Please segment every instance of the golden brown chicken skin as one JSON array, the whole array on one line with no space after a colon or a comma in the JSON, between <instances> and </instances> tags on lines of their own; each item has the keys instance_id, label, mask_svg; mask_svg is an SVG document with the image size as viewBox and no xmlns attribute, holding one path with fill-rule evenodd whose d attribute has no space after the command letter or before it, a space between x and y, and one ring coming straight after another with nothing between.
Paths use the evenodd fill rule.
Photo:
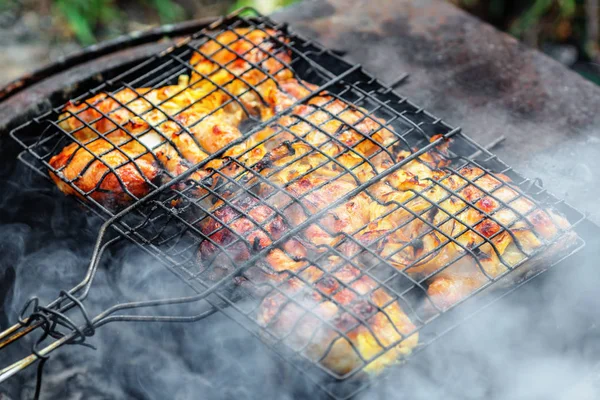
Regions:
<instances>
[{"instance_id":1,"label":"golden brown chicken skin","mask_svg":"<svg viewBox=\"0 0 600 400\"><path fill-rule=\"evenodd\" d=\"M211 279L220 279L257 252L271 245L287 232L355 189L391 161L386 151L395 143L395 136L382 121L370 117L366 111L327 95L312 98L307 104L296 107L290 116L282 117L276 127L269 128L266 140L236 157L238 161L234 163L224 161L219 172L251 185L256 182L243 173L242 163L267 177L272 184L261 184L258 198L238 193L229 195L228 205L218 201L212 208L211 215L200 224L201 232L210 239L200 243L198 260ZM367 193L359 193L331 210L326 216L302 230L298 239L287 240L278 248L267 253L259 272L256 268L243 274L249 280L277 285L277 289L263 294L265 298L258 311L257 321L275 336L287 336L285 343L294 348L304 348L303 355L321 363L340 377L366 365L366 371L377 371L409 353L418 341L415 327L402 308L397 298L357 266L330 257L328 262L311 263L311 259L323 253L323 246L333 246L351 258L357 247L344 243L342 234L356 233L370 222L373 212L384 213L386 208L372 208L373 199ZM342 172L347 167L355 167L356 177ZM283 191L274 191L274 185L281 187ZM331 162L332 157L338 160L342 165ZM304 299L298 304L290 298Z\"/></svg>"},{"instance_id":2,"label":"golden brown chicken skin","mask_svg":"<svg viewBox=\"0 0 600 400\"><path fill-rule=\"evenodd\" d=\"M161 173L161 169L153 155L148 153L142 144L136 141L132 141L130 136L121 131L117 131L107 135L107 139L97 139L90 143L84 148L75 143L70 144L57 155L51 159L51 166L60 171L61 179L51 172L50 176L64 194L76 195L83 198L89 195L95 200L109 207L127 202L135 198L140 198L149 192ZM70 185L72 184L84 193L80 193Z\"/></svg>"},{"instance_id":3,"label":"golden brown chicken skin","mask_svg":"<svg viewBox=\"0 0 600 400\"><path fill-rule=\"evenodd\" d=\"M254 111L265 119L273 115L273 107L278 107L280 112L286 105L291 104L290 98L282 95L282 91L279 83L293 79L293 73L289 68L291 61L290 52L283 47L289 40L277 31L246 28L240 28L224 32L213 38L208 35L207 42L201 46L200 51L194 52L190 61L193 71L191 77L191 82L196 84L195 87L208 85L212 87L214 83L225 86L225 92L234 96L236 104L246 112L252 113Z\"/></svg>"},{"instance_id":4,"label":"golden brown chicken skin","mask_svg":"<svg viewBox=\"0 0 600 400\"><path fill-rule=\"evenodd\" d=\"M384 218L373 222L378 225L386 225L391 228L377 244L382 256L398 269L429 285L428 293L436 306L443 309L448 308L502 275L510 271L549 243L568 233L569 222L554 210L541 208L510 184L510 179L502 174L491 175L478 167L469 165L459 170L457 174L450 170L437 169L422 162L406 164L404 169L405 179L397 187L406 186L409 181L410 191L403 191L403 207ZM398 196L398 192L380 188L379 196Z\"/></svg>"},{"instance_id":5,"label":"golden brown chicken skin","mask_svg":"<svg viewBox=\"0 0 600 400\"><path fill-rule=\"evenodd\" d=\"M234 141L243 138L238 125L248 118L266 119L289 106L300 96L306 95L314 86L294 79L285 65L290 62L289 52L284 49L277 50L274 38L279 35L276 31L239 29L234 32L225 32L205 42L190 60L193 70L191 77L180 76L178 84L159 88L123 89L115 93L101 93L78 104L68 104L59 125L84 145L70 144L50 160L50 164L58 173L51 173L52 178L63 192L74 195L77 191L72 184L101 203L122 204L144 196L151 188L156 177L173 178ZM139 144L131 144L127 138L138 140ZM267 73L260 72L255 66L260 65Z\"/></svg>"},{"instance_id":6,"label":"golden brown chicken skin","mask_svg":"<svg viewBox=\"0 0 600 400\"><path fill-rule=\"evenodd\" d=\"M160 110L153 106L181 91L186 83L145 92L143 98L136 98L137 94L127 88L108 98L103 95L87 100L88 107L82 112L61 122L63 129L68 125L72 136L82 144L72 143L50 159L50 165L61 175L51 174L53 179L65 193L71 194L76 190L60 181L80 177L72 183L97 201L117 204L143 197L150 190L149 182L165 170L172 177L187 170L187 165L200 162L207 157L210 151L202 147L202 143L209 144L209 149L213 150L241 137L237 126L241 120L220 110L206 117L210 113L216 109L215 97L203 98L201 94L189 93L177 95ZM172 100L191 107L171 118L168 113L173 113L170 104ZM187 131L182 121L197 120L203 116L207 118ZM118 105L134 98L126 110ZM149 163L156 170L146 174ZM138 188L135 192L127 193L129 186ZM116 176L113 172L105 173L109 167L116 169ZM100 112L111 117L98 119ZM141 173L131 174L138 169ZM86 107L81 105L75 108Z\"/></svg>"},{"instance_id":7,"label":"golden brown chicken skin","mask_svg":"<svg viewBox=\"0 0 600 400\"><path fill-rule=\"evenodd\" d=\"M278 340L282 340L294 350L300 351L312 361L319 362L341 378L362 367L368 372L377 372L411 352L418 342L418 334L414 333L415 327L393 296L373 279L354 266L345 264L332 256L326 265L320 262L320 268L309 264L300 266L287 264L287 271L296 273L297 277L290 278L280 284L263 300L257 316L258 323Z\"/></svg>"}]
</instances>

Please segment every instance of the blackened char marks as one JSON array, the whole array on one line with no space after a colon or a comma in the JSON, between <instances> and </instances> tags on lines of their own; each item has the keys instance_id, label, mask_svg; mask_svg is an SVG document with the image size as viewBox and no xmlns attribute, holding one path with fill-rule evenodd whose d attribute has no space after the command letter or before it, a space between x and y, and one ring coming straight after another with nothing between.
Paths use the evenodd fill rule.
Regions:
<instances>
[{"instance_id":1,"label":"blackened char marks","mask_svg":"<svg viewBox=\"0 0 600 400\"><path fill-rule=\"evenodd\" d=\"M202 269L217 267L231 269L232 265L248 260L250 256L271 245L274 241L279 239L288 228L281 215L276 214L273 209L254 197L246 195L232 201L228 204L221 204L205 219L200 222L199 226L204 238L199 246L198 261Z\"/></svg>"}]
</instances>

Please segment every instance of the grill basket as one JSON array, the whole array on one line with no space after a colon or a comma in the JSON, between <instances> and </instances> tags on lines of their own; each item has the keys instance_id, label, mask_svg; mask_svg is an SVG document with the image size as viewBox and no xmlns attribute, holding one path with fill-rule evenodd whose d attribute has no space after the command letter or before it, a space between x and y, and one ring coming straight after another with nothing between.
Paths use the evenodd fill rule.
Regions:
<instances>
[{"instance_id":1,"label":"grill basket","mask_svg":"<svg viewBox=\"0 0 600 400\"><path fill-rule=\"evenodd\" d=\"M270 349L310 377L332 398L349 398L370 383L369 374L379 369L388 355L401 359L425 347L457 321L450 316L455 308L474 310L581 248L585 244L572 230L585 216L547 192L537 182L525 178L461 132L407 100L357 66L249 8L219 20L176 46L81 94L68 104L82 105L77 112L66 112L63 104L10 132L25 149L18 157L45 178L50 170L75 192L80 202L105 220L85 280L47 307L34 307L34 313L0 337L0 348L40 326L49 334L56 333L43 324L75 307L85 312L82 302L90 289L94 273L106 249L124 239L153 256L199 294L191 297L116 305L78 327L63 321L68 333L55 335L55 342L21 362L1 371L3 380L63 344L77 342L107 322L130 320L195 321L222 311L263 341ZM277 60L282 68L272 72L250 61L250 68L262 71L264 79L255 84L242 80L247 89L237 95L205 73L199 79L213 83L215 92L227 93L228 100L199 120L187 125L161 107L199 81L181 82L181 75L193 76L199 72L189 61L202 45L228 30L244 41L243 26L262 31L270 44L266 59ZM151 147L139 138L158 131L157 124L169 122L191 136L195 125L234 103L245 113L240 136L213 153L199 145L208 156L179 175L166 172L158 178L148 179L135 163L144 156L156 159L155 148L173 144L165 134ZM143 197L134 192L119 178L119 184L129 201L126 206L98 201L101 185L85 192L77 185L80 175L68 180L49 160L70 142L90 151L90 163L97 161L107 166L104 178L119 177L119 167L134 165L149 190ZM270 117L258 117L243 98L252 92L261 97L261 86L285 69L310 84L299 83L308 93ZM447 306L432 298L428 290L431 282L462 262L472 263L483 281L466 296ZM406 200L382 201L375 189L396 174L409 169L436 170L436 178L420 178L427 185L407 192ZM99 140L110 141L111 132L128 128L112 114L121 109L142 120L155 111L164 117L142 133L130 134L126 143L113 143L105 153L97 154L89 147ZM335 211L360 198L385 209L378 217L345 231L331 231ZM540 208L556 210L567 218L571 227L549 240L536 233L532 220ZM126 310L197 301L199 313L193 316L125 315ZM138 114L132 104L146 99L136 89L179 85L181 89ZM103 156L133 140L143 143L144 151L116 166L106 163ZM356 238L369 227L401 212L403 222L370 240ZM313 206L313 197L340 179L348 184L346 191L337 192L326 206ZM302 192L287 190L325 167L337 173ZM457 254L432 271L412 273L451 245ZM504 234L512 235L519 258L504 260L495 240ZM253 163L243 162L258 148L281 134L288 139L277 144L268 155ZM542 244L531 251L519 246L514 231L528 228ZM277 175L310 158L312 165L282 186ZM418 235L397 243L393 251L382 251L392 237L418 223ZM103 92L119 105L107 113L96 104L84 101ZM339 347L352 354L349 368L333 368L332 357ZM275 249L298 268L277 270L268 259ZM230 157L227 152L265 129L272 133ZM465 194L466 189L479 192L479 199L491 199L495 208L488 213ZM493 274L485 267L486 254L495 254L502 271ZM481 218L468 225L460 216L477 208ZM361 136L352 146L345 143L339 135L346 131ZM429 251L418 254L425 241L435 236L440 242ZM357 346L356 334L371 340L368 351ZM79 122L78 130L66 130L61 123L74 118ZM537 205L524 213L515 206L521 200ZM82 140L76 132L87 129L96 133L92 139ZM137 94L126 102L120 100L118 94L125 89ZM491 221L498 231L484 236L480 230ZM237 60L222 65L209 55L201 55L227 71ZM393 135L383 144L372 136L386 131ZM501 209L514 215L508 223L496 217ZM398 259L409 251L415 258L400 267ZM322 134L317 145L307 138L306 131ZM399 328L398 307L410 322ZM80 113L97 112L97 119L87 122ZM376 163L387 157L396 161L382 169ZM462 204L453 212L445 212L448 201ZM359 151L361 143L376 147L369 154ZM261 45L252 44L247 52L267 52ZM335 309L335 317L325 316L324 303ZM367 135L359 125L367 120L373 126ZM98 121L109 121L110 129L97 130ZM318 232L326 238L317 243L308 232ZM479 238L475 243L464 244L465 234ZM514 194L507 202L498 194L507 190ZM348 124L347 113L360 116L354 124ZM228 44L221 42L217 51L232 50ZM356 160L349 166L340 161L344 156ZM312 104L308 111L298 113L298 106ZM274 303L268 317L263 317L269 302ZM281 52L289 54L289 62L277 57ZM277 322L288 318L288 330ZM429 192L443 193L434 201ZM298 221L290 221L290 215L302 215ZM449 178L460 181L456 186L449 185ZM472 306L470 299L484 292ZM252 228L243 232L239 226L246 224ZM456 225L449 235L447 224ZM482 183L494 181L492 189ZM368 281L367 293L360 285ZM202 245L210 249L202 256ZM486 291L491 286L504 290ZM431 157L441 162L431 165ZM350 270L350 278L341 277Z\"/></svg>"}]
</instances>

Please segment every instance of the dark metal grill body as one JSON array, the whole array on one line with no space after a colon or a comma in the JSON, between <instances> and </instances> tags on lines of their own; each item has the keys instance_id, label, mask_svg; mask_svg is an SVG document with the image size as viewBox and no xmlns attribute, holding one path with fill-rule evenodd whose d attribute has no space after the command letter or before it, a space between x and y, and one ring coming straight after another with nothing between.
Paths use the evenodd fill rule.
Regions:
<instances>
[{"instance_id":1,"label":"dark metal grill body","mask_svg":"<svg viewBox=\"0 0 600 400\"><path fill-rule=\"evenodd\" d=\"M492 239L521 222L532 228L527 215L516 210L512 203L522 197L538 205L559 210L574 228L585 216L540 187L537 182L524 178L460 131L417 106L362 70L320 45L291 32L287 28L251 10L251 18L235 14L222 19L170 49L78 96L73 104L103 92L143 121L145 113L138 115L114 96L121 90L144 87L155 88L176 83L180 75L197 73L188 61L202 43L216 39L220 33L244 26L263 31L276 46L272 58L282 51L290 53L291 63L282 66L318 88L306 87L310 94L264 121L245 108L242 97L247 93L259 93L257 86L246 82L247 92L231 96L221 107L237 102L247 117L240 137L180 175L168 175L163 183L144 178L151 191L144 197L135 196L121 180L122 188L133 201L126 209L110 207L95 200L76 185L77 179L62 179L80 194L80 202L108 221L107 225L111 238L104 238L91 261L95 266L105 249L123 237L152 255L198 292L198 296L183 301L201 301L207 310L189 319L196 320L219 310L265 341L273 351L310 376L330 397L349 398L370 383L364 371L417 332L421 335L417 350L425 347L455 322L449 316L453 309L487 288L520 273L523 264L533 262L557 243L547 240L533 252L518 248L523 255L517 264L503 260ZM390 254L382 255L377 249L384 237L365 243L355 237L368 223L351 233L329 232L324 221L336 208L364 192L375 202L371 188L410 163L427 165L422 156L435 153L446 160L441 179L429 179L427 188L413 192L407 201L381 204L389 209L379 219L399 211L411 214L410 220L389 230L385 238L416 220L427 226L427 231ZM42 175L61 174L48 163L51 157L72 141L84 148L111 132L99 132L75 113L60 117L64 111L61 105L10 132L25 149L18 157ZM282 334L256 318L266 297L278 295L336 335L317 356L306 351L315 333L302 345L290 345L290 332ZM427 296L427 282L465 257L474 260L488 282L448 309L440 308ZM342 330L299 296L283 288L292 279L310 287L315 284L304 275L308 267L319 269L319 283L330 276L340 285L333 293L317 292L322 300L333 303L352 322ZM283 250L288 241L302 237L309 226L315 226L337 240L331 244L312 246L302 259L286 254L306 266L296 271L272 271L264 260L273 249ZM276 173L309 155L317 156L321 162L287 184L291 185L323 166L335 165L339 172L332 180L296 196L274 182ZM277 148L299 144L309 148L308 153L293 155L289 164L275 168L271 165L243 163L242 158L274 136L284 133L293 138ZM361 114L360 122L369 119L377 124L371 135L384 131L393 132L393 140L383 145L366 136L353 146L346 145L322 126L332 122L361 134L360 128L348 126L342 115L346 110ZM460 191L469 185L517 215L509 224L501 223L491 212L469 227L460 221L460 213L475 206ZM368 320L379 314L395 328L388 311L391 304L399 304L415 327L409 332L396 329L394 341L381 341ZM400 269L392 265L394 256L433 232L446 239L433 250L418 257L412 264ZM341 178L353 181L353 188L319 209L307 209L307 197L333 181ZM450 244L461 249L460 255L426 276L415 278L408 270ZM323 365L335 342L346 341L358 360L349 371L337 372ZM375 283L374 290L384 290L390 298L385 304L376 304L354 289L353 283L364 277ZM477 256L487 244L498 255L505 272L493 276L487 273ZM74 117L98 136L85 143L59 125L60 120ZM427 214L452 197L465 203L456 214L447 214L441 223L433 224ZM348 335L362 326L375 340L377 351L364 356ZM268 128L275 132L234 157L222 158L225 153L254 134ZM113 308L92 321L95 327L113 321L135 319L121 312L140 306L132 304ZM364 315L336 300L336 293L348 290L368 304L369 311ZM232 227L235 222L244 220L269 240L266 247ZM302 124L324 135L325 140L316 146L293 129ZM403 151L406 157L382 170L373 165L378 156L390 155ZM352 281L343 282L334 275L343 264L361 271ZM211 243L216 255L209 262L198 262L198 250L202 243ZM487 218L502 228L487 238L475 230ZM303 210L304 218L299 224L289 221L285 210L293 205ZM295 111L295 106L306 104L322 95L329 99L323 103L314 103L306 116ZM131 164L144 155L155 156L154 149L170 142L164 134L162 142L135 157L130 157L122 165ZM506 186L518 194L510 202L502 201L494 192ZM447 235L440 226L449 221L465 226L457 235ZM459 238L468 231L482 238L475 246L466 247ZM287 228L275 237L267 227L279 217ZM459 176L464 182L458 191L445 185L444 177ZM272 213L260 221L247 212L262 205ZM374 144L377 150L366 157L355 149L361 142ZM114 130L127 129L90 103L101 119L111 121ZM485 175L499 182L491 192L477 182ZM437 203L425 196L426 190L440 189L446 194ZM273 206L270 200L279 194L290 200L281 210ZM349 168L339 162L339 156L350 154L359 160ZM578 237L561 256L573 253L585 244ZM366 180L357 175L357 169L369 165L373 175ZM416 213L410 207L410 201L422 200L429 205ZM217 210L232 209L234 215L230 221L221 220ZM166 121L175 122L185 133L194 127L181 125L174 116L163 113ZM213 240L218 231L226 231L230 238L226 244ZM346 106L335 114L327 107L337 100ZM311 118L316 113L328 114L325 123L315 123ZM475 178L463 175L465 167L481 171ZM560 261L556 259L540 268L528 271L527 277ZM263 71L266 81L275 77L258 64L251 67ZM323 149L327 145L337 146L339 152L332 156ZM224 160L219 168L206 168L212 160ZM212 232L202 228L209 220L217 222ZM189 178L198 171L206 173L201 181ZM108 165L106 175L117 175L117 167ZM237 255L241 248L251 253L241 260ZM214 83L215 89L227 93L226 85ZM100 163L104 154L91 153ZM138 140L144 133L130 137L129 141ZM157 110L160 104L153 104L147 111ZM448 153L439 150L449 142ZM211 75L201 77L211 82Z\"/></svg>"}]
</instances>

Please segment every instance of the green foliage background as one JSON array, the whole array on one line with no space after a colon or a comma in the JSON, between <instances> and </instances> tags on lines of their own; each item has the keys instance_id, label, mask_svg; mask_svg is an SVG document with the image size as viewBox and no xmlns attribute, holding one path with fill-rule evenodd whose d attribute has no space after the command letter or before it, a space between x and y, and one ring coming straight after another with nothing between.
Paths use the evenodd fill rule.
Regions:
<instances>
[{"instance_id":1,"label":"green foliage background","mask_svg":"<svg viewBox=\"0 0 600 400\"><path fill-rule=\"evenodd\" d=\"M538 45L547 40L576 42L589 56L595 56L597 44L588 42L599 38L589 36L590 21L599 21L600 15L586 15L587 4L594 0L448 0L522 39L527 39L531 44ZM128 4L135 4L153 11L161 23L170 23L192 18L181 5L182 0L0 0L0 8L13 7L25 4L30 6L36 3L49 4L52 13L66 30L70 31L81 44L88 45L98 40L98 32L108 26L116 25L123 18L122 7ZM264 13L270 13L278 8L292 4L300 0L218 0L228 6L229 11L246 6L254 7ZM208 0L188 1L187 4L195 4L200 10Z\"/></svg>"},{"instance_id":2,"label":"green foliage background","mask_svg":"<svg viewBox=\"0 0 600 400\"><path fill-rule=\"evenodd\" d=\"M600 21L600 16L598 8L599 0L449 0L519 38L531 45L540 47L547 43L568 43L576 46L583 56L593 59L599 56L598 45L598 25Z\"/></svg>"},{"instance_id":3,"label":"green foliage background","mask_svg":"<svg viewBox=\"0 0 600 400\"><path fill-rule=\"evenodd\" d=\"M454 3L494 25L500 29L508 32L530 45L555 54L562 49L567 52L574 51L575 60L566 64L595 83L600 84L600 0L448 0Z\"/></svg>"},{"instance_id":4,"label":"green foliage background","mask_svg":"<svg viewBox=\"0 0 600 400\"><path fill-rule=\"evenodd\" d=\"M34 9L36 1L40 9L44 9L47 4L56 18L56 24L73 35L82 45L89 45L99 40L98 33L104 28L119 25L123 20L124 16L122 10L123 6L133 4L140 8L150 10L157 16L161 24L173 23L194 17L184 9L178 0L0 0L0 12L4 9L19 9L24 7ZM226 4L226 10L232 11L239 8L247 6L253 7L264 13L270 13L279 8L297 2L297 0L212 0L213 5L219 1ZM196 0L192 2L188 1L188 5L193 4L199 9L203 9L203 4L212 2L204 0Z\"/></svg>"},{"instance_id":5,"label":"green foliage background","mask_svg":"<svg viewBox=\"0 0 600 400\"><path fill-rule=\"evenodd\" d=\"M221 13L250 5L264 13L268 13L301 0L0 0L0 9L10 8L51 14L55 30L72 37L82 45L88 45L137 27L128 20L124 10L132 8L145 11L140 13L139 22L143 25L148 23L148 13L153 16L150 20L154 23L171 23L213 13ZM590 65L598 66L596 73L600 84L600 0L447 0L521 39L530 45L544 49L547 44L556 45L567 45L577 50L577 63L586 62ZM587 76L588 71L579 71Z\"/></svg>"},{"instance_id":6,"label":"green foliage background","mask_svg":"<svg viewBox=\"0 0 600 400\"><path fill-rule=\"evenodd\" d=\"M82 44L87 45L95 42L96 38L94 32L99 26L110 24L122 17L120 10L115 0L54 0L53 6L56 12L65 19L73 33ZM137 0L145 3L149 7L153 8L158 14L162 23L171 23L185 18L185 14L182 7L174 1L170 0Z\"/></svg>"}]
</instances>

